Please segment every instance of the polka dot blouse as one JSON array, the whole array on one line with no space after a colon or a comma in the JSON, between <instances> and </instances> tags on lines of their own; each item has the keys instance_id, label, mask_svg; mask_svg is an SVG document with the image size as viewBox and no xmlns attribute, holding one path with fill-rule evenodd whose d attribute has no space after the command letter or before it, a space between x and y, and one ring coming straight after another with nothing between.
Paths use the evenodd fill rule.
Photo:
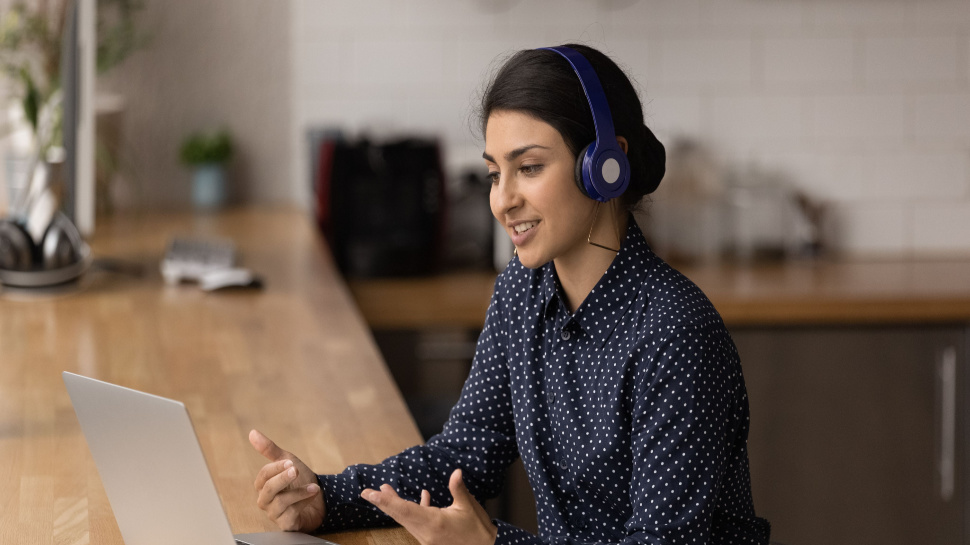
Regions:
<instances>
[{"instance_id":1,"label":"polka dot blouse","mask_svg":"<svg viewBox=\"0 0 970 545\"><path fill-rule=\"evenodd\" d=\"M449 506L448 478L454 469L462 468L468 488L480 501L499 494L507 467L521 456L536 498L539 537L498 520L497 544L570 543L728 544L768 542L769 522L754 515L747 455L748 403L737 351L716 310L696 286L652 253L633 219L614 263L575 313L568 312L552 263L531 271L514 259L498 278L469 377L440 435L375 465L353 465L340 474L318 476L329 511L322 531L386 524L393 522L358 495L364 488L390 483L402 497L417 501L423 488L431 491L433 505Z\"/></svg>"}]
</instances>

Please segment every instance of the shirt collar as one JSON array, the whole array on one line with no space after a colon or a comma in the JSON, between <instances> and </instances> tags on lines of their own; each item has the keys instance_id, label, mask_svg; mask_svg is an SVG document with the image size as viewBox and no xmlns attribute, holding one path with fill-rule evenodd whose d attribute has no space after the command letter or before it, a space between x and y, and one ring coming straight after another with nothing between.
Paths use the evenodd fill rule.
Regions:
<instances>
[{"instance_id":1,"label":"shirt collar","mask_svg":"<svg viewBox=\"0 0 970 545\"><path fill-rule=\"evenodd\" d=\"M554 264L551 262L546 264L541 268L540 295L543 306L544 312L543 316L548 319L554 316L558 309L560 298L560 287L558 279L555 273Z\"/></svg>"},{"instance_id":2,"label":"shirt collar","mask_svg":"<svg viewBox=\"0 0 970 545\"><path fill-rule=\"evenodd\" d=\"M601 347L610 337L620 318L627 310L643 283L637 276L647 274L647 262L653 254L647 244L639 227L630 215L626 234L618 252L610 266L573 316L573 320L583 332L593 336L597 345ZM550 262L541 268L540 295L546 320L555 317L560 308L565 308L558 279L555 273L554 263Z\"/></svg>"}]
</instances>

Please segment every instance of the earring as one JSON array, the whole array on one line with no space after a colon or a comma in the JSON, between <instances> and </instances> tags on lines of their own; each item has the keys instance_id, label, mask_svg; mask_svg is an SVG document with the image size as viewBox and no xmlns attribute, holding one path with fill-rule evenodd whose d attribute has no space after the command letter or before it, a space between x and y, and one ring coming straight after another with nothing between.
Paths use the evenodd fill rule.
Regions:
<instances>
[{"instance_id":1,"label":"earring","mask_svg":"<svg viewBox=\"0 0 970 545\"><path fill-rule=\"evenodd\" d=\"M600 206L597 204L595 208L593 220L590 227L589 233L587 239L587 244L617 253L619 252L619 249L615 249L592 241L591 239L592 231L597 219ZM618 243L619 241L619 234L618 236Z\"/></svg>"},{"instance_id":2,"label":"earring","mask_svg":"<svg viewBox=\"0 0 970 545\"><path fill-rule=\"evenodd\" d=\"M514 247L513 250L513 256L517 256L517 247Z\"/></svg>"}]
</instances>

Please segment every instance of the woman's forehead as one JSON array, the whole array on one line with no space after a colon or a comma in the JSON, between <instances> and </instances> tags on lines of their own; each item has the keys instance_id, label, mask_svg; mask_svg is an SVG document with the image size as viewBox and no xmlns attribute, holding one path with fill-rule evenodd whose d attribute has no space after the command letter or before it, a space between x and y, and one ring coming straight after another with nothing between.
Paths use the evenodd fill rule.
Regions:
<instances>
[{"instance_id":1,"label":"woman's forehead","mask_svg":"<svg viewBox=\"0 0 970 545\"><path fill-rule=\"evenodd\" d=\"M516 111L501 110L491 113L486 121L485 140L486 152L494 156L522 146L537 144L549 148L565 147L565 142L559 132L550 124L527 113Z\"/></svg>"}]
</instances>

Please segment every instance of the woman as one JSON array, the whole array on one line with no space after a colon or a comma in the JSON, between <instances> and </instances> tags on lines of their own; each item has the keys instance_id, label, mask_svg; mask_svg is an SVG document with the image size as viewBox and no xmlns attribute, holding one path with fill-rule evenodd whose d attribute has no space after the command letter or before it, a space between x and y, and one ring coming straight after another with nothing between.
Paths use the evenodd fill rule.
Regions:
<instances>
[{"instance_id":1,"label":"woman","mask_svg":"<svg viewBox=\"0 0 970 545\"><path fill-rule=\"evenodd\" d=\"M736 350L717 312L698 288L651 253L629 210L656 188L664 174L665 149L644 124L641 103L629 79L608 57L590 47L571 45L564 48L519 51L507 61L486 90L480 114L485 136L484 156L491 181L491 211L515 243L516 255L498 278L472 368L461 397L440 434L377 465L354 465L340 474L319 476L257 431L249 435L254 447L271 460L257 476L258 503L283 529L324 530L399 522L423 543L768 543L768 522L754 515L747 460L748 404ZM537 500L540 537L488 517L477 501L498 494L507 467L521 455ZM583 162L588 144L596 157Z\"/></svg>"}]
</instances>

